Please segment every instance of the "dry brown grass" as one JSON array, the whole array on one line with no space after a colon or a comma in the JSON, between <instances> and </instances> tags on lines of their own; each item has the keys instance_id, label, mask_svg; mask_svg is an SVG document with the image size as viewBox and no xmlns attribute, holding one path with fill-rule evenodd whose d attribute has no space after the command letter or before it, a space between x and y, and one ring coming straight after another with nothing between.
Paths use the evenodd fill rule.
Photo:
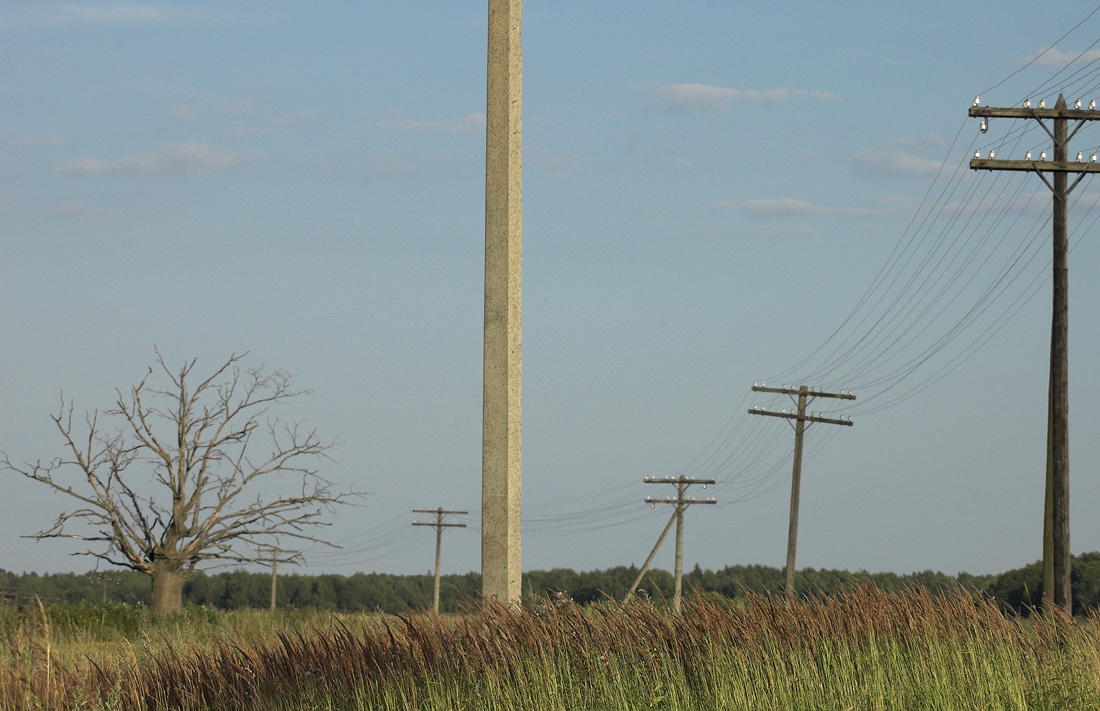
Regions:
<instances>
[{"instance_id":1,"label":"dry brown grass","mask_svg":"<svg viewBox=\"0 0 1100 711\"><path fill-rule=\"evenodd\" d=\"M888 694L884 686L903 678L919 684L922 674L951 675L960 667L959 685L976 674L995 678L1001 670L990 665L1070 671L1043 679L1022 670L1019 684L996 694L1032 698L1100 699L1100 635L1095 624L1055 615L1024 619L1004 612L996 602L960 591L936 596L916 587L899 596L865 585L831 598L790 600L751 594L743 607L718 598L694 598L677 618L643 601L581 608L572 604L540 604L517 611L496 605L445 620L429 615L356 619L313 628L254 635L249 643L231 635L184 646L165 637L156 652L83 662L60 662L52 648L45 612L38 627L23 629L9 639L8 663L0 673L0 708L5 710L82 708L141 709L303 709L319 699L332 708L447 708L445 700L459 698L509 708L517 688L552 699L547 708L570 708L590 695L666 679L671 690L664 692L668 708L712 707L740 692L715 671L720 665L744 676L744 683L784 694L791 679L828 695L851 684L853 694ZM900 666L866 670L864 663ZM1085 677L1072 676L1078 662Z\"/></svg>"}]
</instances>

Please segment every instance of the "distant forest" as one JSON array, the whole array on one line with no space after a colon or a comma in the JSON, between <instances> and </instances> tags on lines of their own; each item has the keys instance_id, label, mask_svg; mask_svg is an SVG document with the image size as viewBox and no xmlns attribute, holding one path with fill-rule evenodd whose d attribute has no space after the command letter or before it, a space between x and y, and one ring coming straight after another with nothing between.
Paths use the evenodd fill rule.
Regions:
<instances>
[{"instance_id":1,"label":"distant forest","mask_svg":"<svg viewBox=\"0 0 1100 711\"><path fill-rule=\"evenodd\" d=\"M276 601L279 608L310 608L349 612L385 612L395 614L432 607L433 579L431 575L397 575L377 573L360 573L348 576L331 574L311 575L279 574ZM1039 604L1042 585L1041 563L991 575L947 574L929 571L905 575L807 569L796 572L796 589L802 594L825 596L867 580L887 591L898 591L913 584L936 592L961 586L993 597L1024 614ZM135 605L149 605L151 592L150 578L132 571L107 571L78 574L18 574L0 570L0 604L27 604L36 596L43 600L73 603L111 601ZM523 593L530 599L564 595L583 605L609 598L621 599L639 571L635 566L584 572L561 568L523 573ZM186 584L183 595L185 604L221 609L266 608L270 605L271 573L232 571L213 574L196 573ZM776 593L781 590L784 575L780 569L758 565L733 565L714 572L697 567L683 575L686 594L713 594L735 599L745 597L745 592ZM1100 551L1075 556L1071 570L1074 614L1094 613L1100 606ZM454 612L478 599L481 574L471 573L441 576L440 611ZM673 575L665 570L651 570L639 588L639 596L660 602L673 596Z\"/></svg>"}]
</instances>

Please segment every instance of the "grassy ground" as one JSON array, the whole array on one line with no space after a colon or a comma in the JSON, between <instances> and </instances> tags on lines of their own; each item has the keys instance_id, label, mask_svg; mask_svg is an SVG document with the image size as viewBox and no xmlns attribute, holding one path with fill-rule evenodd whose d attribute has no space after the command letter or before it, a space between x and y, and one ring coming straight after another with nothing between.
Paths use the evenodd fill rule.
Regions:
<instances>
[{"instance_id":1,"label":"grassy ground","mask_svg":"<svg viewBox=\"0 0 1100 711\"><path fill-rule=\"evenodd\" d=\"M589 606L541 604L518 611L498 608L441 620L429 615L337 617L299 613L214 613L198 610L161 621L103 609L98 623L93 613L42 609L0 614L8 648L0 651L0 709L233 709L264 711L303 711L307 709L672 709L1100 709L1100 627L1093 621L1041 615L1024 620L1004 613L994 602L960 592L937 597L916 589L897 596L866 586L820 601L751 597L744 607L713 598L695 599L680 617L643 602ZM110 613L123 619L112 628Z\"/></svg>"}]
</instances>

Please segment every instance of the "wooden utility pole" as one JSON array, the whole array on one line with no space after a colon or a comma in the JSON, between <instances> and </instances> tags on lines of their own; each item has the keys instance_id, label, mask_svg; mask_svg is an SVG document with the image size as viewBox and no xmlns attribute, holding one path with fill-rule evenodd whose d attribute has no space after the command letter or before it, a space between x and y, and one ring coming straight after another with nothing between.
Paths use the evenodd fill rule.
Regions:
<instances>
[{"instance_id":1,"label":"wooden utility pole","mask_svg":"<svg viewBox=\"0 0 1100 711\"><path fill-rule=\"evenodd\" d=\"M521 48L522 0L488 0L485 229L483 406L482 545L482 595L486 602L495 599L510 606L520 603L521 596L520 490L521 486L521 222L522 53Z\"/></svg>"},{"instance_id":2,"label":"wooden utility pole","mask_svg":"<svg viewBox=\"0 0 1100 711\"><path fill-rule=\"evenodd\" d=\"M688 505L699 504L717 504L716 500L712 498L700 500L686 497L687 486L698 484L705 486L716 483L714 479L704 479L690 478L683 475L673 478L658 478L646 477L643 483L669 483L677 485L677 498L656 499L648 497L644 500L653 507L657 504L673 504L677 507L635 580L624 598L629 599L635 592L673 523L676 522L676 545L674 571L673 613L678 614L681 609L683 532L684 513Z\"/></svg>"},{"instance_id":3,"label":"wooden utility pole","mask_svg":"<svg viewBox=\"0 0 1100 711\"><path fill-rule=\"evenodd\" d=\"M270 611L274 612L276 608L277 584L278 549L274 549L272 559L272 574L270 594Z\"/></svg>"},{"instance_id":4,"label":"wooden utility pole","mask_svg":"<svg viewBox=\"0 0 1100 711\"><path fill-rule=\"evenodd\" d=\"M753 383L752 391L782 394L793 396L797 395L797 410L789 412L785 409L779 412L770 411L755 406L749 410L749 414L779 417L794 421L795 438L786 568L785 591L788 595L793 595L799 507L801 470L803 447L803 435L807 423L817 422L849 426L853 424L850 418L828 418L816 413L806 414L806 406L810 398L830 398L852 400L857 398L849 391L831 393L801 385L796 389L785 385L781 388L771 388Z\"/></svg>"},{"instance_id":5,"label":"wooden utility pole","mask_svg":"<svg viewBox=\"0 0 1100 711\"><path fill-rule=\"evenodd\" d=\"M265 547L259 551L261 555L264 553L270 553L272 574L270 592L270 611L274 612L276 608L277 578L277 570L279 562L295 565L301 563L301 553L298 551L289 551L273 546L271 547ZM285 557L280 558L280 554L290 554ZM257 562L265 562L261 558Z\"/></svg>"},{"instance_id":6,"label":"wooden utility pole","mask_svg":"<svg viewBox=\"0 0 1100 711\"><path fill-rule=\"evenodd\" d=\"M464 515L469 512L465 510L447 510L440 507L436 509L413 509L413 513L435 513L438 519L434 522L427 522L413 521L412 526L431 526L436 528L436 547L433 604L433 609L437 615L439 612L440 577L441 561L441 550L442 532L445 527L466 527L466 523L444 523L444 516L449 514L458 515Z\"/></svg>"},{"instance_id":7,"label":"wooden utility pole","mask_svg":"<svg viewBox=\"0 0 1100 711\"><path fill-rule=\"evenodd\" d=\"M1036 121L1052 139L1053 161L1046 161L1046 151L1042 151L1038 161L1032 160L1030 154L1023 160L995 159L992 150L987 159L977 155L969 162L972 169L1035 172L1052 192L1053 213L1052 217L1053 277L1051 345L1048 400L1048 449L1046 485L1044 489L1044 607L1058 606L1068 613L1072 610L1071 576L1071 554L1069 538L1068 343L1068 198L1085 174L1100 172L1094 153L1086 164L1078 152L1076 161L1069 161L1069 140L1089 121L1100 120L1100 112L1093 101L1083 110L1079 100L1072 109L1067 107L1064 97L1060 93L1053 109L1046 109L1042 100L1035 109L1026 101L1023 108L980 107L978 97L969 111L970 117L982 117L982 131L987 130L990 118L1032 119ZM1072 185L1067 185L1069 172L1078 174ZM1074 128L1069 129L1069 121L1075 121Z\"/></svg>"}]
</instances>

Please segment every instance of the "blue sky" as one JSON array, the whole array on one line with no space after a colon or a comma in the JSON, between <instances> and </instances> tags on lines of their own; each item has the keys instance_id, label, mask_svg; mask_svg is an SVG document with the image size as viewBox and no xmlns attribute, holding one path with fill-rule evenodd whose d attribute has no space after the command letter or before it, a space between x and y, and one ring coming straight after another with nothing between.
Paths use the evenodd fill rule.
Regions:
<instances>
[{"instance_id":1,"label":"blue sky","mask_svg":"<svg viewBox=\"0 0 1100 711\"><path fill-rule=\"evenodd\" d=\"M528 2L524 9L523 568L602 568L644 560L671 511L651 510L641 499L672 494L641 479L686 474L719 480L708 492L720 505L689 511L685 549L687 565L783 564L793 435L784 421L747 415L752 404L783 408L780 400L750 396L753 381L855 390L857 402L812 407L853 416L854 427L810 427L802 490L798 566L897 571L995 572L1039 559L1049 333L1049 194L1035 175L974 173L966 165L976 149L1017 157L1047 140L1034 122L995 121L984 136L966 113L975 95L994 107L1057 96L1100 98L1096 49L1100 18L1093 3L722 3ZM293 373L309 394L281 412L344 441L324 475L370 493L364 507L344 510L329 533L344 549L309 552L309 572L424 572L433 562L431 530L410 527L416 507L470 509L469 529L446 532L443 568L458 573L479 568L479 545L486 8L483 3L5 3L0 21L0 446L17 462L62 453L50 419L62 392L80 411L110 408L115 390L140 380L158 347L169 362L215 367L234 351ZM1073 552L1100 549L1100 434L1089 408L1100 397L1098 187L1084 180L1071 210L1071 516ZM47 525L67 502L7 473L0 505L0 567L11 570L86 570L73 545L18 539ZM1100 146L1100 128L1084 127L1070 145L1088 155ZM654 564L672 568L670 543Z\"/></svg>"}]
</instances>

